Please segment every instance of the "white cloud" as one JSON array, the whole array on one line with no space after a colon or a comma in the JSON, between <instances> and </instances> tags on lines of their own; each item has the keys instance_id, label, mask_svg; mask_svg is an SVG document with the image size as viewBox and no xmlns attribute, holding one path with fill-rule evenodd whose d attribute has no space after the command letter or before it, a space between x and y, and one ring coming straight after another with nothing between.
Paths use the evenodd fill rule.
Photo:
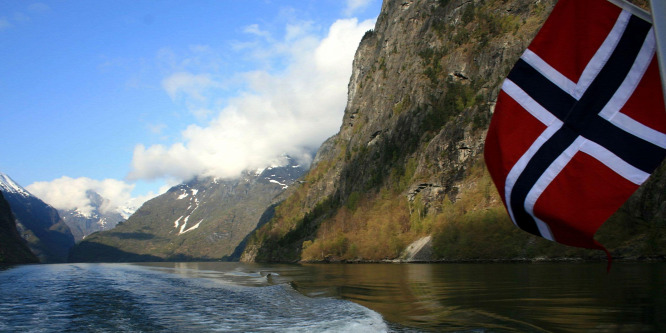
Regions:
<instances>
[{"instance_id":1,"label":"white cloud","mask_svg":"<svg viewBox=\"0 0 666 333\"><path fill-rule=\"evenodd\" d=\"M228 78L221 79L220 69L222 61L220 55L215 53L209 45L190 45L186 51L182 52L186 56L180 56L166 47L158 51L158 60L164 71L171 74L164 78L161 82L162 87L173 101L177 103L184 103L186 109L200 121L208 120L214 112L210 109L216 98L216 94L221 90L228 89L229 82L234 78Z\"/></svg>"},{"instance_id":2,"label":"white cloud","mask_svg":"<svg viewBox=\"0 0 666 333\"><path fill-rule=\"evenodd\" d=\"M359 42L365 32L373 27L374 21L368 20L360 23L355 19L337 20L330 28L326 37L322 39L306 32L308 27L289 26L288 34L283 41L275 43L260 53L277 57L287 57L287 67L276 73L265 71L248 72L242 75L247 90L227 100L223 108L215 109L216 116L205 125L191 125L181 133L181 142L169 146L155 145L148 147L141 145L135 147L130 179L150 179L173 177L185 180L194 176L233 177L248 169L262 168L275 162L285 153L298 158L304 163L308 163L308 154L339 129L346 102L347 86L351 74L353 57ZM173 97L183 93L193 99L204 96L205 89L215 89L215 83L209 74L195 74L180 72L172 75L163 81L163 88Z\"/></svg>"},{"instance_id":3,"label":"white cloud","mask_svg":"<svg viewBox=\"0 0 666 333\"><path fill-rule=\"evenodd\" d=\"M345 15L350 16L354 14L357 10L361 10L367 7L373 0L347 0L346 3L347 1L345 12L344 10Z\"/></svg>"},{"instance_id":4,"label":"white cloud","mask_svg":"<svg viewBox=\"0 0 666 333\"><path fill-rule=\"evenodd\" d=\"M76 209L84 215L90 216L94 208L86 192L90 190L96 192L106 200L99 209L104 213L113 212L117 212L122 214L126 217L139 207L145 201L155 196L154 192L140 197L132 197L131 193L135 186L122 181L113 179L97 180L84 177L76 178L71 178L65 176L48 182L36 182L26 187L30 192L52 206L57 209L68 210Z\"/></svg>"},{"instance_id":5,"label":"white cloud","mask_svg":"<svg viewBox=\"0 0 666 333\"><path fill-rule=\"evenodd\" d=\"M243 30L243 32L265 38L270 38L270 32L263 30L261 30L258 24L252 24L248 26L246 26Z\"/></svg>"},{"instance_id":6,"label":"white cloud","mask_svg":"<svg viewBox=\"0 0 666 333\"><path fill-rule=\"evenodd\" d=\"M182 95L186 97L198 101L203 102L207 99L204 97L205 91L215 86L215 83L208 74L197 74L197 75L187 72L179 72L171 75L162 81L162 86L174 101Z\"/></svg>"},{"instance_id":7,"label":"white cloud","mask_svg":"<svg viewBox=\"0 0 666 333\"><path fill-rule=\"evenodd\" d=\"M156 123L154 124L148 124L147 127L151 133L161 135L163 132L167 127L167 125L163 123Z\"/></svg>"},{"instance_id":8,"label":"white cloud","mask_svg":"<svg viewBox=\"0 0 666 333\"><path fill-rule=\"evenodd\" d=\"M286 27L285 41L289 41L296 40L302 37L307 37L307 32L313 29L313 22L307 21L299 24L288 24Z\"/></svg>"}]
</instances>

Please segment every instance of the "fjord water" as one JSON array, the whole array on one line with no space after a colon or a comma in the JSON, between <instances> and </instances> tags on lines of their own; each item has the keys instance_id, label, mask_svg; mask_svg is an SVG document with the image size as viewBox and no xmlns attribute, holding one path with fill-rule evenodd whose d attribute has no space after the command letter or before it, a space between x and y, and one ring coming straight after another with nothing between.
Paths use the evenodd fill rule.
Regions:
<instances>
[{"instance_id":1,"label":"fjord water","mask_svg":"<svg viewBox=\"0 0 666 333\"><path fill-rule=\"evenodd\" d=\"M300 294L287 285L269 285L259 271L234 270L204 271L188 264L150 268L134 265L88 264L25 266L0 272L0 332L145 332L159 331L174 332L246 332L257 331L276 332L285 331L304 332L339 331L344 332L381 331L387 328L380 315L354 303L332 298L309 298Z\"/></svg>"},{"instance_id":2,"label":"fjord water","mask_svg":"<svg viewBox=\"0 0 666 333\"><path fill-rule=\"evenodd\" d=\"M0 270L0 331L71 332L161 331L172 332L220 331L225 332L329 332L442 331L486 332L507 331L530 332L666 332L666 263L616 263L608 274L603 263L477 264L346 264L278 265L224 263L152 263L148 264L74 264L17 266Z\"/></svg>"}]
</instances>

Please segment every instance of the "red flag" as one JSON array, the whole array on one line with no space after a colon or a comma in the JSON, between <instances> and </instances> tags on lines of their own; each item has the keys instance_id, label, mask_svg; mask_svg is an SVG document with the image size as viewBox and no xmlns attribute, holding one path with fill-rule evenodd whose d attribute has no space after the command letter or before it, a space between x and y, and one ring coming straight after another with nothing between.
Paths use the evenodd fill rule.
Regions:
<instances>
[{"instance_id":1,"label":"red flag","mask_svg":"<svg viewBox=\"0 0 666 333\"><path fill-rule=\"evenodd\" d=\"M614 213L660 164L666 155L666 114L655 52L655 39L651 24L604 0L560 0L538 34L512 70L503 84L487 135L484 156L492 178L513 221L520 228L533 234L568 245L606 250L593 237L598 228Z\"/></svg>"}]
</instances>

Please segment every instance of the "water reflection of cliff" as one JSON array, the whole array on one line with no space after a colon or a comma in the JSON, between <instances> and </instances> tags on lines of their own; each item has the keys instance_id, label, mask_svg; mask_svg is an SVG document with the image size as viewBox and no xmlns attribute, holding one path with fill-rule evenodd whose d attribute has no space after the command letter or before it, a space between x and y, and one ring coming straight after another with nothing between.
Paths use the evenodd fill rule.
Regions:
<instances>
[{"instance_id":1,"label":"water reflection of cliff","mask_svg":"<svg viewBox=\"0 0 666 333\"><path fill-rule=\"evenodd\" d=\"M387 321L414 327L442 330L457 330L480 329L522 331L657 331L666 328L664 319L659 319L658 313L666 313L666 264L617 264L608 275L603 263L587 264L546 263L545 264L403 264L315 265L316 280L298 283L300 291L327 289L330 295L352 300L382 314Z\"/></svg>"},{"instance_id":2,"label":"water reflection of cliff","mask_svg":"<svg viewBox=\"0 0 666 333\"><path fill-rule=\"evenodd\" d=\"M628 332L647 331L666 331L666 319L659 315L666 312L666 263L616 263L608 274L604 263L550 263L528 264L523 263L445 264L319 264L297 265L280 264L198 263L188 262L147 264L159 270L167 270L187 278L208 278L222 283L258 287L279 284L288 284L309 297L331 297L351 300L379 313L389 322L421 330L450 331L474 330L536 332L551 331L583 332L596 331Z\"/></svg>"}]
</instances>

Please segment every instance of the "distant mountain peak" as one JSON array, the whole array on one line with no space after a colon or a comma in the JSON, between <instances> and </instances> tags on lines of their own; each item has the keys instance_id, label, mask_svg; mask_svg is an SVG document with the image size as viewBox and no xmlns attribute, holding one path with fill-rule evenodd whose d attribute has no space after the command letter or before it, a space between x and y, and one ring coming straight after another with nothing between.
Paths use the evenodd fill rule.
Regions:
<instances>
[{"instance_id":1,"label":"distant mountain peak","mask_svg":"<svg viewBox=\"0 0 666 333\"><path fill-rule=\"evenodd\" d=\"M69 228L58 214L57 210L29 192L14 181L6 174L0 173L0 190L8 203L15 218L16 226L19 233L27 242L32 252L43 262L65 262L70 248L74 245L74 238Z\"/></svg>"},{"instance_id":2,"label":"distant mountain peak","mask_svg":"<svg viewBox=\"0 0 666 333\"><path fill-rule=\"evenodd\" d=\"M88 207L77 207L73 209L60 209L59 213L62 218L69 227L77 241L81 240L90 234L99 231L112 229L118 223L127 219L133 210L122 207L112 210L107 210L103 208L108 205L109 201L94 190L87 190L86 195L90 202Z\"/></svg>"},{"instance_id":3,"label":"distant mountain peak","mask_svg":"<svg viewBox=\"0 0 666 333\"><path fill-rule=\"evenodd\" d=\"M28 197L33 196L29 192L12 180L9 176L5 174L0 172L0 189L4 192L18 194L24 197Z\"/></svg>"}]
</instances>

